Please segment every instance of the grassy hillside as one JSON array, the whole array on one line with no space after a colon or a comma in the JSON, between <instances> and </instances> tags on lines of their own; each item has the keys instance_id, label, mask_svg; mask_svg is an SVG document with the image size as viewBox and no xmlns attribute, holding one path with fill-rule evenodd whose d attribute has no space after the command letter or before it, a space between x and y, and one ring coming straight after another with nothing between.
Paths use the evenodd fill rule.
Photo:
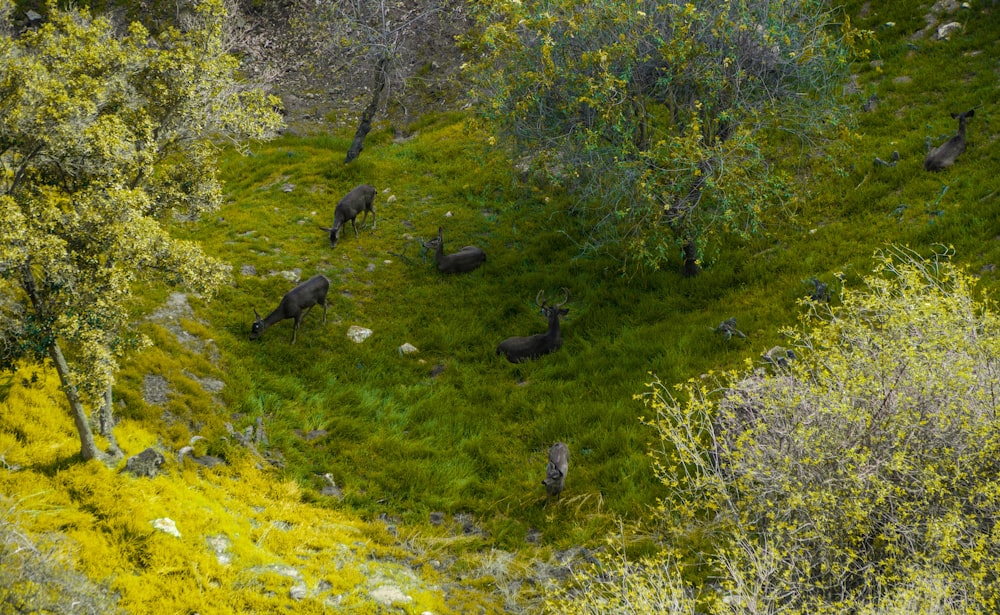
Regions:
<instances>
[{"instance_id":1,"label":"grassy hillside","mask_svg":"<svg viewBox=\"0 0 1000 615\"><path fill-rule=\"evenodd\" d=\"M164 476L150 482L76 463L72 425L51 375L30 367L2 383L0 448L2 490L20 527L66 535L71 555L91 578L109 581L132 612L213 611L210 605L229 596L244 613L288 603L293 578L268 573L267 564L299 566L316 598L293 602L301 612L319 612L330 595L362 609L368 597L351 591L365 579L396 575L414 602L396 605L408 611L460 612L476 600L490 609L514 608L491 593L520 576L544 576L535 565L579 544L593 547L622 520L640 548L648 548L659 490L648 465L642 404L634 399L653 373L667 383L751 361L782 340L777 331L796 322L797 300L812 291L812 276L836 289L870 269L872 251L888 243L905 244L926 255L942 244L995 290L1000 259L996 112L1000 71L1000 9L981 1L950 16L965 26L949 40L916 37L929 7L912 2L848 10L854 23L877 31L871 56L855 64L857 91L846 94L858 121L824 145L774 140L776 159L794 179L795 199L775 209L765 237L725 246L702 275L688 280L675 271L622 272L615 259L580 249L578 221L563 213L567 195L526 189L512 180L509 162L485 146L483 136L466 132L463 114L433 116L412 127L413 138L395 143L387 126L370 133L362 157L347 167L341 162L352 135L289 136L255 147L252 156L223 155L228 202L212 219L178 223L178 234L200 240L209 252L233 266L232 281L210 304L189 296L192 312L140 324L156 345L128 362L118 381L118 437L129 455L154 445L169 453ZM562 350L537 361L512 366L493 351L502 338L545 331L534 299L539 290L556 298L564 286L570 293ZM291 346L291 321L283 321L254 342L247 339L255 308L264 316L298 280L318 273L332 279L327 322L313 309ZM346 229L335 249L318 226L330 226L338 199L362 182L376 186L377 228ZM448 252L473 243L489 254L485 266L466 276L442 277L420 245L441 226ZM947 114L973 108L968 149L953 168L934 174L921 170L926 143L942 143L957 127ZM561 439L571 451L569 478L560 502L548 502L541 484L547 447ZM202 472L173 454L199 434L198 450L227 458L228 467ZM259 446L271 464L236 445L225 423L238 432L264 427ZM220 564L205 541L220 533L233 540L236 564ZM170 289L152 287L135 313L144 317L164 305ZM179 521L181 543L151 529L150 521L166 515ZM732 316L746 338L725 339L714 328ZM327 472L343 491L343 500L320 494ZM345 335L353 324L374 332L359 345ZM166 397L143 395L151 379L167 383ZM894 150L901 156L895 167L877 166L874 157L889 161ZM151 590L178 595L175 602L154 600ZM860 107L874 93L879 105L869 113ZM404 356L397 348L406 342L420 350ZM365 561L387 562L379 572ZM330 564L331 550L345 557Z\"/></svg>"}]
</instances>

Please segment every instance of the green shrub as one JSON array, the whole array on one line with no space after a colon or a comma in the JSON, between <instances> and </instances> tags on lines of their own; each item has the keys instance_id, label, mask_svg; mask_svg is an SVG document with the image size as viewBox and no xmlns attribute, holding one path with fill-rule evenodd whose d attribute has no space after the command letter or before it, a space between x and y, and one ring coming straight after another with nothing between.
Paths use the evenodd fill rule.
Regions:
<instances>
[{"instance_id":1,"label":"green shrub","mask_svg":"<svg viewBox=\"0 0 1000 615\"><path fill-rule=\"evenodd\" d=\"M768 163L766 149L770 131L787 131L804 138L818 138L841 126L844 111L836 95L850 54L862 34L824 2L797 0L699 3L524 0L471 3L477 26L466 37L472 62L466 65L480 121L490 128L490 142L505 146L547 191L563 190L572 195L571 212L586 221L584 244L601 246L621 261L659 267L676 260L683 249L690 274L693 260L715 255L724 243L759 232L767 210L790 198L788 177Z\"/></svg>"}]
</instances>

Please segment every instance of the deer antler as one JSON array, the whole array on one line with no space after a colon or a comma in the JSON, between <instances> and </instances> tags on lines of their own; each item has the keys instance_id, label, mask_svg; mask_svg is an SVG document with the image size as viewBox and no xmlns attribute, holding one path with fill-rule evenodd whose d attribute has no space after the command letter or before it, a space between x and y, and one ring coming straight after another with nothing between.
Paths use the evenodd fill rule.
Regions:
<instances>
[{"instance_id":1,"label":"deer antler","mask_svg":"<svg viewBox=\"0 0 1000 615\"><path fill-rule=\"evenodd\" d=\"M569 298L569 293L567 288L566 287L562 287L565 296L564 301L560 303L553 307L560 308L568 302Z\"/></svg>"},{"instance_id":2,"label":"deer antler","mask_svg":"<svg viewBox=\"0 0 1000 615\"><path fill-rule=\"evenodd\" d=\"M545 302L544 302L543 298L544 294L544 290L540 290L537 294L535 299L536 303L539 307L544 307Z\"/></svg>"}]
</instances>

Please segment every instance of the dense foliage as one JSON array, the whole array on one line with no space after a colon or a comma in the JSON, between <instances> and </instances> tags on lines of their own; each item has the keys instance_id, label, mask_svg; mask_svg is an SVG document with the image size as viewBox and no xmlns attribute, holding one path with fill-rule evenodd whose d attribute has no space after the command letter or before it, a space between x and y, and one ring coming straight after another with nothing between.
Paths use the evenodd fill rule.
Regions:
<instances>
[{"instance_id":1,"label":"dense foliage","mask_svg":"<svg viewBox=\"0 0 1000 615\"><path fill-rule=\"evenodd\" d=\"M471 38L479 58L469 66L481 117L516 157L522 158L553 187L564 188L574 197L573 211L585 217L590 234L583 245L603 245L624 260L659 266L683 254L688 273L697 272L697 261L728 235L746 236L758 230L764 210L786 198L786 178L769 164L761 148L767 131L776 128L804 136L815 135L836 125L839 108L835 95L855 32L847 22L835 27L836 16L822 0L718 1L682 4L656 1L526 1L476 3L480 30Z\"/></svg>"},{"instance_id":2,"label":"dense foliage","mask_svg":"<svg viewBox=\"0 0 1000 615\"><path fill-rule=\"evenodd\" d=\"M145 28L135 22L120 36L113 22L81 12L50 9L47 21L38 28L16 33L12 3L2 3L3 36L0 40L0 166L0 366L11 369L23 358L54 361L81 432L83 458L96 456L82 404L101 400L112 384L119 359L130 343L128 303L139 281L155 279L189 286L207 294L225 278L222 264L206 256L195 243L173 239L164 225L175 216L195 217L220 205L221 189L213 162L217 138L235 141L263 137L281 121L267 95L240 87L236 62L221 47L221 25L226 16L218 2L202 2L193 10L196 17L183 32L170 27L153 39Z\"/></svg>"},{"instance_id":3,"label":"dense foliage","mask_svg":"<svg viewBox=\"0 0 1000 615\"><path fill-rule=\"evenodd\" d=\"M669 494L660 512L669 527L676 529L673 544L694 526L710 533L717 547L712 562L720 579L717 612L775 613L908 612L993 612L1000 597L996 574L1000 551L995 522L1000 511L1000 430L997 425L1000 322L994 304L977 301L972 279L940 254L926 261L901 248L878 253L876 269L860 290L844 289L840 307L809 302L800 327L785 331L795 357L776 364L696 379L672 389L654 380L644 398L654 416L648 421L660 437L654 456L657 473ZM631 590L644 596L656 595L660 575L649 575L650 586ZM604 586L583 601L606 600Z\"/></svg>"},{"instance_id":4,"label":"dense foliage","mask_svg":"<svg viewBox=\"0 0 1000 615\"><path fill-rule=\"evenodd\" d=\"M725 369L778 343L777 328L795 319L795 300L813 289L812 275L828 284L836 303L841 280L851 289L871 267L870 250L888 240L910 245L955 244L955 260L979 275L979 288L996 289L1000 254L995 111L999 12L988 2L944 9L938 20L963 22L951 41L934 38L922 4L855 2L847 14L880 34L874 61L853 63L855 108L877 93L878 103L857 114L858 129L833 148L788 148L772 154L780 169L797 172L799 198L783 211L761 211L770 235L724 243L713 267L692 280L661 270L623 279L607 257L577 258L577 202L560 190L528 191L510 185L500 150L482 151L483 134L464 131L465 113L430 116L408 127L408 140L376 121L365 156L348 166L341 163L351 137L341 131L309 137L294 133L254 147L252 157L225 151L219 176L227 188L221 208L198 223L174 215L170 235L197 241L208 254L233 266L234 273L209 304L189 294L180 311L165 285L139 283L130 299L135 325L153 344L127 357L115 379L117 438L128 456L152 446L166 456L160 477L142 479L97 463L81 463L57 377L47 366L27 363L16 373L0 374L0 492L18 496L6 529L22 560L3 551L0 587L19 583L25 566L44 588L20 584L16 591L78 591L77 604L113 595L121 609L135 613L330 612L533 612L547 598L554 612L688 612L774 610L792 607L720 584L728 562L742 563L754 550L719 554L718 546L757 548L756 568L740 565L740 580L783 553L729 540L736 515L721 515L682 489L669 490L650 473L645 443L659 434L636 421L644 406L631 398L652 371L668 385L714 369ZM963 597L959 574L917 565L858 612L992 612ZM322 271L333 281L329 322L312 313L291 346L289 320L257 342L246 340L253 309L268 310L302 276ZM573 293L561 351L515 367L492 353L500 338L545 330L532 300L538 290L565 287ZM379 228L364 227L332 249L318 225L328 226L336 200L362 181L378 186ZM487 249L489 261L468 276L440 276L419 245L443 225L450 252L469 242ZM976 107L967 150L954 166L941 173L922 172L925 143L940 144L956 130L949 113ZM543 485L546 447L556 440L568 442L573 461L562 497L546 501ZM227 462L210 470L176 454L197 433L196 449ZM372 597L388 580L414 601L390 607ZM664 522L674 553L654 558L656 522ZM348 340L344 331L357 323L375 332L363 345ZM579 562L598 557L605 563L599 577L586 576ZM175 519L180 538L153 529L153 520ZM719 322L733 322L747 337L719 335ZM750 371L710 384L711 388L735 387ZM326 494L325 473L334 478L343 498ZM622 535L610 548L600 538L616 527ZM265 456L251 455L237 438L249 439ZM80 584L70 572L75 569L98 584ZM420 352L400 354L401 343L412 342ZM872 165L874 155L899 164ZM650 392L678 394L658 384ZM650 511L659 495L665 508ZM569 581L568 593L551 592Z\"/></svg>"}]
</instances>

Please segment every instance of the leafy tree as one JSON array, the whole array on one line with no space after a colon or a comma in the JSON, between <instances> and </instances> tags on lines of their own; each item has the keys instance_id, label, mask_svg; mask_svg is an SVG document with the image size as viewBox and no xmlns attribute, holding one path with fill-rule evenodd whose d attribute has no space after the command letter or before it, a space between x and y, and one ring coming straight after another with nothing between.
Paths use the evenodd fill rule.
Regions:
<instances>
[{"instance_id":1,"label":"leafy tree","mask_svg":"<svg viewBox=\"0 0 1000 615\"><path fill-rule=\"evenodd\" d=\"M846 21L839 30L824 0L714 0L687 4L649 0L494 0L472 3L478 15L478 30L466 40L477 58L466 67L475 82L481 120L544 181L573 195L572 213L581 216L590 229L590 244L616 249L623 258L658 267L681 252L689 275L699 271L698 262L725 235L747 236L760 228L764 211L787 196L786 178L772 170L761 150L769 131L777 129L812 138L839 121L834 92L856 33Z\"/></svg>"},{"instance_id":2,"label":"leafy tree","mask_svg":"<svg viewBox=\"0 0 1000 615\"><path fill-rule=\"evenodd\" d=\"M308 41L306 45L310 52L323 59L323 70L348 77L359 74L371 76L362 80L370 89L370 99L361 114L353 140L345 158L346 165L360 156L365 140L380 109L401 92L406 84L406 63L413 60L410 39L427 35L423 30L434 15L450 10L447 0L422 3L420 9L405 10L404 5L386 0L320 0L297 8L302 13L292 20L296 33Z\"/></svg>"},{"instance_id":3,"label":"leafy tree","mask_svg":"<svg viewBox=\"0 0 1000 615\"><path fill-rule=\"evenodd\" d=\"M0 367L9 368L22 360L51 360L60 377L81 439L81 454L84 461L102 456L95 443L84 405L100 409L101 428L117 454L112 434L110 389L121 353L143 342L127 330L133 287L154 281L186 286L208 296L225 277L223 264L205 255L196 244L171 237L166 224L176 217L192 219L219 206L222 191L213 164L219 138L239 143L249 138L263 138L280 124L273 98L242 86L237 76L238 62L223 51L219 37L225 14L217 0L196 3L184 32L171 27L154 36L136 22L120 32L109 20L49 6L47 21L37 29L15 34L11 1L0 0L3 31L0 40L0 305Z\"/></svg>"},{"instance_id":4,"label":"leafy tree","mask_svg":"<svg viewBox=\"0 0 1000 615\"><path fill-rule=\"evenodd\" d=\"M751 366L741 372L710 374L671 389L654 380L644 398L653 415L648 421L659 437L653 456L658 476L669 492L660 509L675 548L696 538L715 545L710 562L721 581L714 613L894 613L995 612L999 597L1000 534L995 522L1000 515L1000 396L996 395L1000 360L1000 319L993 304L977 300L972 278L954 267L944 253L925 260L905 249L891 248L878 255L876 271L860 290L844 289L840 308L807 301L801 326L785 331L795 351L788 363ZM615 587L604 587L559 612L581 612ZM627 590L655 596L651 589L630 582Z\"/></svg>"}]
</instances>

